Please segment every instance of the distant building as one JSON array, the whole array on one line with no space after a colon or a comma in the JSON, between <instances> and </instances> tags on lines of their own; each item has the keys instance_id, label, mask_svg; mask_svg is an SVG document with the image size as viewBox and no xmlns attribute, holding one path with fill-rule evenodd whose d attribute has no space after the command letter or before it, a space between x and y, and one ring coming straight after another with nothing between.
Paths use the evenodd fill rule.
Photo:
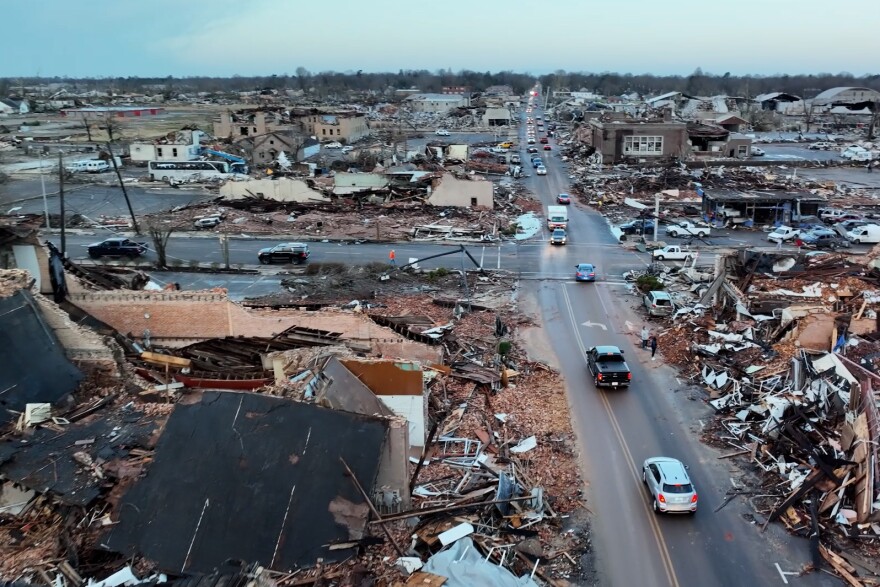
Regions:
<instances>
[{"instance_id":1,"label":"distant building","mask_svg":"<svg viewBox=\"0 0 880 587\"><path fill-rule=\"evenodd\" d=\"M442 88L441 93L445 95L467 95L471 93L471 88L468 86L446 86Z\"/></svg>"},{"instance_id":2,"label":"distant building","mask_svg":"<svg viewBox=\"0 0 880 587\"><path fill-rule=\"evenodd\" d=\"M65 108L60 111L61 116L68 118L80 120L91 120L102 119L111 117L122 118L133 118L160 115L165 112L164 108L158 107L143 107L139 106L121 107L110 106L102 107Z\"/></svg>"},{"instance_id":3,"label":"distant building","mask_svg":"<svg viewBox=\"0 0 880 587\"><path fill-rule=\"evenodd\" d=\"M461 95L429 94L416 94L406 98L406 103L413 112L420 112L438 114L445 114L454 109L462 107L466 107L470 105L469 97Z\"/></svg>"},{"instance_id":4,"label":"distant building","mask_svg":"<svg viewBox=\"0 0 880 587\"><path fill-rule=\"evenodd\" d=\"M235 143L245 154L251 165L256 166L268 166L275 162L283 150L291 161L295 160L298 152L303 143L302 137L296 137L293 133L278 131L274 131L259 135L239 138Z\"/></svg>"},{"instance_id":5,"label":"distant building","mask_svg":"<svg viewBox=\"0 0 880 587\"><path fill-rule=\"evenodd\" d=\"M213 122L213 136L218 139L228 139L234 141L242 137L262 135L270 132L293 130L294 124L284 122L280 113L275 111L249 110L244 110L236 112L222 112L219 118Z\"/></svg>"},{"instance_id":6,"label":"distant building","mask_svg":"<svg viewBox=\"0 0 880 587\"><path fill-rule=\"evenodd\" d=\"M866 104L880 101L880 92L869 88L859 87L837 87L823 91L812 99L813 104L818 105L829 105L827 106Z\"/></svg>"},{"instance_id":7,"label":"distant building","mask_svg":"<svg viewBox=\"0 0 880 587\"><path fill-rule=\"evenodd\" d=\"M489 87L482 93L486 96L510 96L514 95L514 89L509 85L494 85Z\"/></svg>"},{"instance_id":8,"label":"distant building","mask_svg":"<svg viewBox=\"0 0 880 587\"><path fill-rule=\"evenodd\" d=\"M773 92L758 95L752 100L756 103L760 104L762 110L777 112L783 112L789 110L792 103L800 102L802 98L795 95L782 92Z\"/></svg>"},{"instance_id":9,"label":"distant building","mask_svg":"<svg viewBox=\"0 0 880 587\"><path fill-rule=\"evenodd\" d=\"M205 134L197 130L181 130L152 141L131 142L129 149L132 163L145 163L151 161L191 161L199 158L201 149L201 139Z\"/></svg>"},{"instance_id":10,"label":"distant building","mask_svg":"<svg viewBox=\"0 0 880 587\"><path fill-rule=\"evenodd\" d=\"M489 127L500 126L507 126L511 124L511 116L510 111L506 108L487 108L483 118L483 126Z\"/></svg>"},{"instance_id":11,"label":"distant building","mask_svg":"<svg viewBox=\"0 0 880 587\"><path fill-rule=\"evenodd\" d=\"M638 120L630 119L590 120L592 135L592 144L603 157L605 163L615 163L625 160L684 158L688 153L688 136L686 123L664 119L660 120L654 119Z\"/></svg>"},{"instance_id":12,"label":"distant building","mask_svg":"<svg viewBox=\"0 0 880 587\"><path fill-rule=\"evenodd\" d=\"M30 109L27 100L4 99L0 99L0 114L17 114L21 115L29 113Z\"/></svg>"},{"instance_id":13,"label":"distant building","mask_svg":"<svg viewBox=\"0 0 880 587\"><path fill-rule=\"evenodd\" d=\"M357 112L349 111L322 112L316 111L305 111L292 114L292 118L297 122L304 133L315 137L320 141L339 141L351 143L370 135L370 130L365 115Z\"/></svg>"}]
</instances>

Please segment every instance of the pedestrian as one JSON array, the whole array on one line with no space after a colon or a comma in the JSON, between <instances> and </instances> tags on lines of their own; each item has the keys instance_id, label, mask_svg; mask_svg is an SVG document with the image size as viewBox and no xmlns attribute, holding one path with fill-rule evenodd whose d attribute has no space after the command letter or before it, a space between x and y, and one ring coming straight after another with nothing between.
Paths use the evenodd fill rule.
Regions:
<instances>
[{"instance_id":1,"label":"pedestrian","mask_svg":"<svg viewBox=\"0 0 880 587\"><path fill-rule=\"evenodd\" d=\"M804 243L800 237L798 237L797 239L796 237L795 243L799 251L800 251Z\"/></svg>"},{"instance_id":2,"label":"pedestrian","mask_svg":"<svg viewBox=\"0 0 880 587\"><path fill-rule=\"evenodd\" d=\"M870 173L872 172L873 168L873 161L869 161L869 162L867 165L867 172Z\"/></svg>"},{"instance_id":3,"label":"pedestrian","mask_svg":"<svg viewBox=\"0 0 880 587\"><path fill-rule=\"evenodd\" d=\"M778 250L782 250L782 248L783 242L781 238L777 241L776 249Z\"/></svg>"},{"instance_id":4,"label":"pedestrian","mask_svg":"<svg viewBox=\"0 0 880 587\"><path fill-rule=\"evenodd\" d=\"M642 327L641 334L641 348L646 350L648 343L650 333L646 325Z\"/></svg>"},{"instance_id":5,"label":"pedestrian","mask_svg":"<svg viewBox=\"0 0 880 587\"><path fill-rule=\"evenodd\" d=\"M397 267L396 266L396 258L394 249L391 249L389 255L389 259L390 265Z\"/></svg>"},{"instance_id":6,"label":"pedestrian","mask_svg":"<svg viewBox=\"0 0 880 587\"><path fill-rule=\"evenodd\" d=\"M652 335L650 339L651 357L653 362L655 360L655 356L658 344L657 337L653 335Z\"/></svg>"}]
</instances>

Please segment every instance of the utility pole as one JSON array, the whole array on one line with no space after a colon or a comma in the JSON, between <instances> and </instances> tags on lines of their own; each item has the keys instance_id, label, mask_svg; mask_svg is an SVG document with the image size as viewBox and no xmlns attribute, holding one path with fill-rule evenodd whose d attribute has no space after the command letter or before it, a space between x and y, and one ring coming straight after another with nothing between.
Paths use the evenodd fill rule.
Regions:
<instances>
[{"instance_id":1,"label":"utility pole","mask_svg":"<svg viewBox=\"0 0 880 587\"><path fill-rule=\"evenodd\" d=\"M42 192L42 197L44 205L45 223L47 231L51 229L46 190L45 185L45 180L43 170L43 161L42 150L39 155L40 167L40 176Z\"/></svg>"},{"instance_id":2,"label":"utility pole","mask_svg":"<svg viewBox=\"0 0 880 587\"><path fill-rule=\"evenodd\" d=\"M62 259L66 258L66 228L64 184L64 177L63 156L60 150L59 153L58 159L59 171L59 189L60 211L60 250Z\"/></svg>"},{"instance_id":3,"label":"utility pole","mask_svg":"<svg viewBox=\"0 0 880 587\"><path fill-rule=\"evenodd\" d=\"M659 219L660 207L660 193L656 193L655 196L654 226L653 233L653 241L656 242L658 238Z\"/></svg>"},{"instance_id":4,"label":"utility pole","mask_svg":"<svg viewBox=\"0 0 880 587\"><path fill-rule=\"evenodd\" d=\"M108 141L106 145L116 174L130 213L134 230L136 235L140 235L141 233L134 213L120 172L110 144Z\"/></svg>"}]
</instances>

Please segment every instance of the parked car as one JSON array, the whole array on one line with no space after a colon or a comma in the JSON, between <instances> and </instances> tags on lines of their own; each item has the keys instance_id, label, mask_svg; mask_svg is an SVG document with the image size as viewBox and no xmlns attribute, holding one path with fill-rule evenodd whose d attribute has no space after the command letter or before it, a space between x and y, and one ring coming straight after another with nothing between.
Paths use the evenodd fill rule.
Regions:
<instances>
[{"instance_id":1,"label":"parked car","mask_svg":"<svg viewBox=\"0 0 880 587\"><path fill-rule=\"evenodd\" d=\"M340 149L344 146L340 143L335 141L324 144L323 147L325 149Z\"/></svg>"},{"instance_id":2,"label":"parked car","mask_svg":"<svg viewBox=\"0 0 880 587\"><path fill-rule=\"evenodd\" d=\"M870 225L877 225L877 221L865 220L846 220L833 225L833 230L839 235L847 239L847 234L857 228Z\"/></svg>"},{"instance_id":3,"label":"parked car","mask_svg":"<svg viewBox=\"0 0 880 587\"><path fill-rule=\"evenodd\" d=\"M644 482L652 498L652 507L655 513L687 513L692 514L696 512L698 503L698 495L690 479L684 464L676 459L667 457L653 457L644 461L642 469Z\"/></svg>"},{"instance_id":4,"label":"parked car","mask_svg":"<svg viewBox=\"0 0 880 587\"><path fill-rule=\"evenodd\" d=\"M835 147L835 145L831 143L822 141L819 141L808 145L808 149L815 150L827 150Z\"/></svg>"},{"instance_id":5,"label":"parked car","mask_svg":"<svg viewBox=\"0 0 880 587\"><path fill-rule=\"evenodd\" d=\"M596 280L596 269L594 265L587 263L582 263L575 266L576 268L576 272L575 277L576 281L586 281L591 282Z\"/></svg>"},{"instance_id":6,"label":"parked car","mask_svg":"<svg viewBox=\"0 0 880 587\"><path fill-rule=\"evenodd\" d=\"M569 195L570 194L562 193L557 195L557 203L559 204L566 205L570 205L571 203L571 199Z\"/></svg>"},{"instance_id":7,"label":"parked car","mask_svg":"<svg viewBox=\"0 0 880 587\"><path fill-rule=\"evenodd\" d=\"M551 232L550 243L552 245L565 245L567 240L566 233L564 229L558 228L559 229L554 229L552 233Z\"/></svg>"},{"instance_id":8,"label":"parked car","mask_svg":"<svg viewBox=\"0 0 880 587\"><path fill-rule=\"evenodd\" d=\"M824 222L828 223L832 222L847 213L846 211L840 209L830 208L818 208L818 214L819 218Z\"/></svg>"},{"instance_id":9,"label":"parked car","mask_svg":"<svg viewBox=\"0 0 880 587\"><path fill-rule=\"evenodd\" d=\"M538 167L536 171L536 175L547 175L547 169L543 165Z\"/></svg>"},{"instance_id":10,"label":"parked car","mask_svg":"<svg viewBox=\"0 0 880 587\"><path fill-rule=\"evenodd\" d=\"M341 148L341 152L344 154L346 154L354 150L354 147L350 146L345 146Z\"/></svg>"},{"instance_id":11,"label":"parked car","mask_svg":"<svg viewBox=\"0 0 880 587\"><path fill-rule=\"evenodd\" d=\"M650 316L670 316L674 311L674 304L669 294L662 291L651 291L643 296L643 302Z\"/></svg>"},{"instance_id":12,"label":"parked car","mask_svg":"<svg viewBox=\"0 0 880 587\"><path fill-rule=\"evenodd\" d=\"M147 243L135 242L123 237L113 237L100 242L90 244L87 248L89 258L114 257L138 258L148 251Z\"/></svg>"},{"instance_id":13,"label":"parked car","mask_svg":"<svg viewBox=\"0 0 880 587\"><path fill-rule=\"evenodd\" d=\"M847 239L856 244L875 244L880 242L880 226L870 224L855 228L846 234Z\"/></svg>"},{"instance_id":14,"label":"parked car","mask_svg":"<svg viewBox=\"0 0 880 587\"><path fill-rule=\"evenodd\" d=\"M623 352L617 346L604 345L590 348L587 352L587 359L588 367L593 377L595 386L625 387L630 385L632 378L631 372L623 356Z\"/></svg>"},{"instance_id":15,"label":"parked car","mask_svg":"<svg viewBox=\"0 0 880 587\"><path fill-rule=\"evenodd\" d=\"M752 146L751 149L751 155L754 156L758 157L765 156L765 153L766 154L764 150L758 147Z\"/></svg>"},{"instance_id":16,"label":"parked car","mask_svg":"<svg viewBox=\"0 0 880 587\"><path fill-rule=\"evenodd\" d=\"M547 144L549 141L547 137L543 137L538 141L542 144Z\"/></svg>"},{"instance_id":17,"label":"parked car","mask_svg":"<svg viewBox=\"0 0 880 587\"><path fill-rule=\"evenodd\" d=\"M282 243L273 247L261 249L258 253L259 262L263 264L277 263L281 262L286 263L295 263L300 264L306 262L310 254L308 244L294 242L292 243Z\"/></svg>"},{"instance_id":18,"label":"parked car","mask_svg":"<svg viewBox=\"0 0 880 587\"><path fill-rule=\"evenodd\" d=\"M854 212L848 212L838 217L838 218L833 221L836 224L841 222L850 220L854 220L858 221L865 220L862 215Z\"/></svg>"},{"instance_id":19,"label":"parked car","mask_svg":"<svg viewBox=\"0 0 880 587\"><path fill-rule=\"evenodd\" d=\"M774 243L789 241L799 237L802 235L802 230L786 226L779 226L767 235L767 240Z\"/></svg>"},{"instance_id":20,"label":"parked car","mask_svg":"<svg viewBox=\"0 0 880 587\"><path fill-rule=\"evenodd\" d=\"M700 226L688 221L680 221L666 227L666 234L672 237L695 236L703 238L709 235L712 230L707 226Z\"/></svg>"},{"instance_id":21,"label":"parked car","mask_svg":"<svg viewBox=\"0 0 880 587\"><path fill-rule=\"evenodd\" d=\"M641 234L645 232L650 232L654 230L654 219L635 219L620 225L619 228L624 234Z\"/></svg>"},{"instance_id":22,"label":"parked car","mask_svg":"<svg viewBox=\"0 0 880 587\"><path fill-rule=\"evenodd\" d=\"M836 231L826 227L822 227L818 228L814 228L806 232L802 233L800 237L804 243L811 244L819 237L823 235L834 236L841 236Z\"/></svg>"},{"instance_id":23,"label":"parked car","mask_svg":"<svg viewBox=\"0 0 880 587\"><path fill-rule=\"evenodd\" d=\"M222 220L219 216L208 216L199 218L194 221L194 227L198 229L205 228L212 228L220 224Z\"/></svg>"},{"instance_id":24,"label":"parked car","mask_svg":"<svg viewBox=\"0 0 880 587\"><path fill-rule=\"evenodd\" d=\"M444 129L438 129L435 131L435 135L440 136L450 136L450 132L448 130Z\"/></svg>"},{"instance_id":25,"label":"parked car","mask_svg":"<svg viewBox=\"0 0 880 587\"><path fill-rule=\"evenodd\" d=\"M835 250L839 248L850 248L851 244L849 240L841 237L835 233L829 234L823 234L817 235L812 242L808 243L814 246L818 249L828 249Z\"/></svg>"},{"instance_id":26,"label":"parked car","mask_svg":"<svg viewBox=\"0 0 880 587\"><path fill-rule=\"evenodd\" d=\"M672 245L659 249L655 249L652 253L653 259L657 261L672 260L688 260L694 257L694 253L680 246Z\"/></svg>"}]
</instances>

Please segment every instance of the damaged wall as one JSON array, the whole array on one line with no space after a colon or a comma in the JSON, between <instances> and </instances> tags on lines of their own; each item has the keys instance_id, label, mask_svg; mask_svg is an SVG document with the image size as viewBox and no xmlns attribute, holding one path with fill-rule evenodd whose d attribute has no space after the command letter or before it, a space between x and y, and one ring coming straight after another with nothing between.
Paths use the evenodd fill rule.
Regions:
<instances>
[{"instance_id":1,"label":"damaged wall","mask_svg":"<svg viewBox=\"0 0 880 587\"><path fill-rule=\"evenodd\" d=\"M248 198L264 198L277 201L290 202L312 203L329 202L329 198L322 193L309 187L304 181L298 179L284 178L276 179L253 179L246 181L229 181L220 187L220 196L228 200L236 200Z\"/></svg>"},{"instance_id":2,"label":"damaged wall","mask_svg":"<svg viewBox=\"0 0 880 587\"><path fill-rule=\"evenodd\" d=\"M438 206L481 207L492 209L494 205L493 194L493 183L485 180L460 180L449 174L444 174L438 185L434 188L433 192L428 200L428 204Z\"/></svg>"},{"instance_id":3,"label":"damaged wall","mask_svg":"<svg viewBox=\"0 0 880 587\"><path fill-rule=\"evenodd\" d=\"M250 311L229 300L224 292L145 292L106 291L73 293L69 297L69 302L123 334L131 333L134 339L141 341L148 330L151 342L171 347L181 347L202 340L232 336L255 337L272 337L294 326L313 328L340 333L342 340L370 346L374 355L416 360L428 363L436 363L442 361L442 348L409 340L389 328L379 326L365 315L347 311L322 310L318 312L289 309L282 310Z\"/></svg>"}]
</instances>

